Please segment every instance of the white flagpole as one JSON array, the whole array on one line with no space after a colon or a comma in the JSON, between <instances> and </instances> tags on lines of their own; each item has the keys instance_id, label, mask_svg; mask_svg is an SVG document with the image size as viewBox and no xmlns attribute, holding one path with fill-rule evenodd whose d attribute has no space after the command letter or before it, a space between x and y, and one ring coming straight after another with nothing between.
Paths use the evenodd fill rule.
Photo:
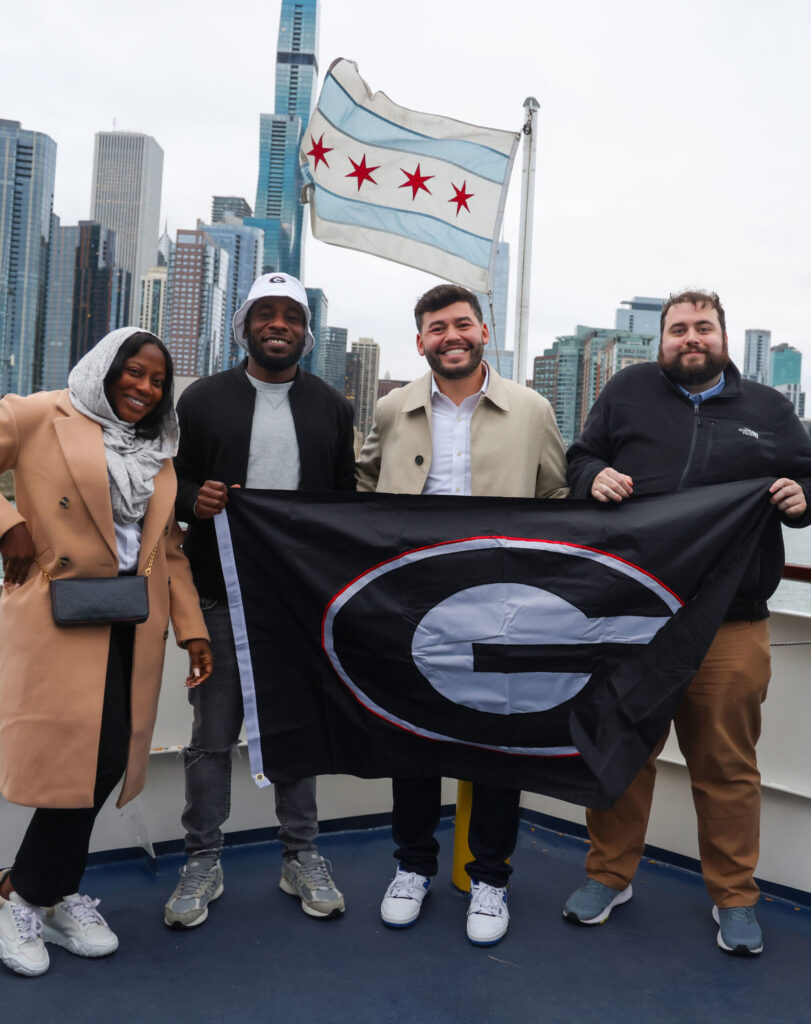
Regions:
<instances>
[{"instance_id":1,"label":"white flagpole","mask_svg":"<svg viewBox=\"0 0 811 1024\"><path fill-rule=\"evenodd\" d=\"M527 97L524 102L525 120L523 127L523 143L522 190L519 241L519 254L516 299L516 335L513 380L522 385L526 383L527 344L531 276L532 230L534 199L537 122L535 115L539 109L539 102L533 97Z\"/></svg>"}]
</instances>

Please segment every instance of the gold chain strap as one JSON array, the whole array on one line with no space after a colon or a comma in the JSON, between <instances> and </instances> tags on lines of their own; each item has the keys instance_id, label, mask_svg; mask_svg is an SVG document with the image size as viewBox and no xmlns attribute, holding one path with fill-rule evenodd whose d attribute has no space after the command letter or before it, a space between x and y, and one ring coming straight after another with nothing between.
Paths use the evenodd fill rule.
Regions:
<instances>
[{"instance_id":1,"label":"gold chain strap","mask_svg":"<svg viewBox=\"0 0 811 1024\"><path fill-rule=\"evenodd\" d=\"M151 553L146 567L144 571L144 576L149 577L151 574L154 561L156 556L158 544L156 544ZM35 560L43 577L49 582L54 579L42 565L38 557L36 557Z\"/></svg>"}]
</instances>

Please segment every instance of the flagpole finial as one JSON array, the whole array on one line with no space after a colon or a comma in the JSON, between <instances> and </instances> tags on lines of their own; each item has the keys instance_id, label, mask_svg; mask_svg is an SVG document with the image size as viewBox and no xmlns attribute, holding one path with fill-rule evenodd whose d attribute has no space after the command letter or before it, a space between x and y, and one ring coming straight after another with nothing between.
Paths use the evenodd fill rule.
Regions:
<instances>
[{"instance_id":1,"label":"flagpole finial","mask_svg":"<svg viewBox=\"0 0 811 1024\"><path fill-rule=\"evenodd\" d=\"M523 105L525 109L536 111L540 109L540 105L537 99L532 96L528 96L525 100Z\"/></svg>"}]
</instances>

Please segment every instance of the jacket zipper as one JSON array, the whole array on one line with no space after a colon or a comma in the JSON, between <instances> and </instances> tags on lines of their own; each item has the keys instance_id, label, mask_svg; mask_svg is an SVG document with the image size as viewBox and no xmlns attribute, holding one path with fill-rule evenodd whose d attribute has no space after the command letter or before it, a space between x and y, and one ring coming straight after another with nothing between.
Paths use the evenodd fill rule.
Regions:
<instances>
[{"instance_id":1,"label":"jacket zipper","mask_svg":"<svg viewBox=\"0 0 811 1024\"><path fill-rule=\"evenodd\" d=\"M693 431L690 446L686 463L676 490L680 491L690 470L696 442L698 430L701 424L700 415L700 403L698 404L693 404L693 410L694 414L693 421Z\"/></svg>"}]
</instances>

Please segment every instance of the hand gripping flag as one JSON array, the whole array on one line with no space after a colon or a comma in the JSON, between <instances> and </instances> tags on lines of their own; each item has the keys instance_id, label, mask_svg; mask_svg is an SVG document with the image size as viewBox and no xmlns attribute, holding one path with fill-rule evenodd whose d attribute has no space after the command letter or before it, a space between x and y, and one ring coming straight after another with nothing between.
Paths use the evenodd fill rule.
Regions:
<instances>
[{"instance_id":1,"label":"hand gripping flag","mask_svg":"<svg viewBox=\"0 0 811 1024\"><path fill-rule=\"evenodd\" d=\"M318 102L302 140L300 158L305 185L302 200L310 203L312 234L323 241L369 253L432 273L482 293L490 289L508 182L520 134L475 126L398 106L380 91L372 95L354 63L340 58L330 66Z\"/></svg>"},{"instance_id":2,"label":"hand gripping flag","mask_svg":"<svg viewBox=\"0 0 811 1024\"><path fill-rule=\"evenodd\" d=\"M251 769L259 785L332 772L368 777L442 775L526 789L596 807L607 807L624 791L663 733L722 621L772 509L766 480L726 484L598 507L593 502L424 496L231 491L226 513L215 518L240 669Z\"/></svg>"}]
</instances>

